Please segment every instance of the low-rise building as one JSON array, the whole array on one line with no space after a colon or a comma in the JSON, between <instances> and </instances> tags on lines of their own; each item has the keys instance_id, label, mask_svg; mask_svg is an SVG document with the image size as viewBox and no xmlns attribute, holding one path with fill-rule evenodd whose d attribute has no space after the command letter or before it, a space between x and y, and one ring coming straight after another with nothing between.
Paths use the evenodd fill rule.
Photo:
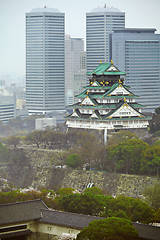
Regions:
<instances>
[{"instance_id":1,"label":"low-rise building","mask_svg":"<svg viewBox=\"0 0 160 240\"><path fill-rule=\"evenodd\" d=\"M56 122L56 118L39 118L35 120L35 129L38 130L45 130L45 129L47 126L52 127L56 127L57 123Z\"/></svg>"},{"instance_id":2,"label":"low-rise building","mask_svg":"<svg viewBox=\"0 0 160 240\"><path fill-rule=\"evenodd\" d=\"M74 213L51 210L45 205L43 201L39 200L31 200L33 201L20 202L0 205L0 240L41 240L74 239L77 235L83 228L88 226L91 221L96 220L105 219L100 217ZM159 227L137 223L132 223L138 232L140 240L159 240L160 232L160 227Z\"/></svg>"}]
</instances>

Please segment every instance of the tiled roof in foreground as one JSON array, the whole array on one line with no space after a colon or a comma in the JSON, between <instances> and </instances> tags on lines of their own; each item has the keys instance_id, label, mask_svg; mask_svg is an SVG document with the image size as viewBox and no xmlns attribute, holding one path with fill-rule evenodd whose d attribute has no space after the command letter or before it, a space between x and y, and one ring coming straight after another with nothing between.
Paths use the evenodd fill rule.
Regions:
<instances>
[{"instance_id":1,"label":"tiled roof in foreground","mask_svg":"<svg viewBox=\"0 0 160 240\"><path fill-rule=\"evenodd\" d=\"M43 201L39 200L32 200L30 201L21 202L6 204L0 204L0 225L2 225L20 222L24 222L26 221L39 219L41 216L41 209L48 209L48 208L44 203Z\"/></svg>"},{"instance_id":2,"label":"tiled roof in foreground","mask_svg":"<svg viewBox=\"0 0 160 240\"><path fill-rule=\"evenodd\" d=\"M64 212L53 210L49 210L45 204L40 200L34 200L32 201L20 202L16 203L6 204L1 204L0 207L0 225L2 226L17 223L26 222L31 220L35 220L37 222L62 226L79 230L83 229L83 228L88 226L91 221L96 220L104 219L105 218L95 216L91 216L82 214L68 212ZM137 230L140 238L146 240L160 240L160 227L145 224L137 223L133 223L133 225ZM30 230L25 230L21 232L18 233L22 233L26 234L27 233L25 232Z\"/></svg>"},{"instance_id":3,"label":"tiled roof in foreground","mask_svg":"<svg viewBox=\"0 0 160 240\"><path fill-rule=\"evenodd\" d=\"M47 223L51 224L64 226L73 228L78 229L82 229L87 226L88 226L89 223L94 220L98 220L103 219L102 217L92 216L81 214L74 213L68 212L64 212L53 210L54 211L48 210L42 210L42 218L38 221L40 222Z\"/></svg>"}]
</instances>

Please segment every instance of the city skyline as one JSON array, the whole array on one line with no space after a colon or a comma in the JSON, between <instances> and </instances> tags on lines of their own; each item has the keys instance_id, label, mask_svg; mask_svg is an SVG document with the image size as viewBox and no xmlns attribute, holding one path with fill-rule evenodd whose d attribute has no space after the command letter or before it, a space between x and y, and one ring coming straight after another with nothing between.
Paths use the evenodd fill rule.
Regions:
<instances>
[{"instance_id":1,"label":"city skyline","mask_svg":"<svg viewBox=\"0 0 160 240\"><path fill-rule=\"evenodd\" d=\"M159 16L160 7L159 0L148 1L142 0L129 1L127 0L110 0L106 1L102 0L90 0L86 1L76 2L72 0L67 1L61 0L57 2L50 0L27 0L29 1L21 0L0 0L0 33L1 37L0 42L0 49L1 53L0 60L0 74L4 74L11 73L25 75L25 13L30 11L34 8L46 6L50 8L57 8L60 12L65 13L66 22L65 25L65 33L70 35L71 37L84 38L85 41L85 34L86 28L85 24L86 18L86 13L92 11L93 8L102 7L106 4L108 6L112 6L118 8L125 13L126 17L126 27L131 28L156 28L157 32L155 33L160 33Z\"/></svg>"}]
</instances>

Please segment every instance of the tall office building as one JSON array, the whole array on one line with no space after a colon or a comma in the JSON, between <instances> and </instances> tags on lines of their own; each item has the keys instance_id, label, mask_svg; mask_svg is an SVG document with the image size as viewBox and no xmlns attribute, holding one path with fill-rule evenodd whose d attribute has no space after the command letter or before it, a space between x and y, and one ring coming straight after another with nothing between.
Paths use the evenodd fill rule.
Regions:
<instances>
[{"instance_id":1,"label":"tall office building","mask_svg":"<svg viewBox=\"0 0 160 240\"><path fill-rule=\"evenodd\" d=\"M65 68L64 57L65 35L65 15L56 9L51 9L44 7L46 8L34 9L30 12L26 14L26 106L29 110L29 114L35 113L39 114L43 113L47 113L53 111L63 111L65 108Z\"/></svg>"},{"instance_id":2,"label":"tall office building","mask_svg":"<svg viewBox=\"0 0 160 240\"><path fill-rule=\"evenodd\" d=\"M153 112L155 108L160 107L160 34L155 34L155 29L139 29L129 29L117 30L113 32L110 36L111 57L117 67L121 69L127 73L125 80L126 85L130 86L133 93L140 96L139 102L147 107L143 111L149 112Z\"/></svg>"},{"instance_id":3,"label":"tall office building","mask_svg":"<svg viewBox=\"0 0 160 240\"><path fill-rule=\"evenodd\" d=\"M125 27L125 13L116 8L109 8L105 6L104 8L97 8L88 13L86 13L86 41L87 63L87 72L91 72L92 71L96 68L100 61L105 62L109 62L110 60L109 47L109 33L117 29L124 29Z\"/></svg>"},{"instance_id":4,"label":"tall office building","mask_svg":"<svg viewBox=\"0 0 160 240\"><path fill-rule=\"evenodd\" d=\"M83 50L84 52L84 42L82 38L72 38L68 35L66 35L65 42L65 90L66 106L73 104L74 100L74 74L78 72L80 69L80 55Z\"/></svg>"}]
</instances>

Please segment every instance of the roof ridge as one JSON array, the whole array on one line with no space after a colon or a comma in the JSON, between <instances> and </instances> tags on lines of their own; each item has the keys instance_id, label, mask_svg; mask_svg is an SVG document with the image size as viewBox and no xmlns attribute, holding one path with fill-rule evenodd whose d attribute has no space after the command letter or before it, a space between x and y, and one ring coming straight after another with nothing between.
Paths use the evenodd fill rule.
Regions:
<instances>
[{"instance_id":1,"label":"roof ridge","mask_svg":"<svg viewBox=\"0 0 160 240\"><path fill-rule=\"evenodd\" d=\"M47 211L61 213L67 214L78 215L84 216L95 217L96 218L100 216L89 215L78 213L70 212L62 211L54 209L48 209L50 208L46 209L41 209L41 211ZM101 216L100 218L102 218Z\"/></svg>"},{"instance_id":2,"label":"roof ridge","mask_svg":"<svg viewBox=\"0 0 160 240\"><path fill-rule=\"evenodd\" d=\"M8 206L12 205L25 204L33 202L39 202L43 203L43 205L47 207L48 208L44 202L43 201L42 199L35 199L26 201L15 202L3 204L0 204L0 207L4 206L8 207Z\"/></svg>"}]
</instances>

